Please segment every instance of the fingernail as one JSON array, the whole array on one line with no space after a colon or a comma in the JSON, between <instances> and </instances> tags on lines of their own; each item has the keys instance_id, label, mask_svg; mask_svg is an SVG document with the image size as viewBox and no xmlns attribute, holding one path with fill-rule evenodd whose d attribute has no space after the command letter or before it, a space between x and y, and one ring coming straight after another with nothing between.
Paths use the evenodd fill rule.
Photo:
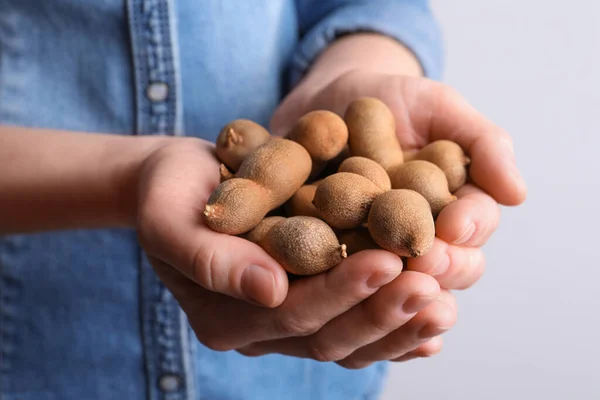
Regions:
<instances>
[{"instance_id":1,"label":"fingernail","mask_svg":"<svg viewBox=\"0 0 600 400\"><path fill-rule=\"evenodd\" d=\"M411 314L415 313L419 311L425 307L434 300L435 300L435 296L419 295L415 295L417 296L413 296L406 300L402 306L402 311L407 314Z\"/></svg>"},{"instance_id":2,"label":"fingernail","mask_svg":"<svg viewBox=\"0 0 600 400\"><path fill-rule=\"evenodd\" d=\"M446 272L448 269L450 265L450 258L449 256L445 251L440 258L440 259L437 265L431 272L431 276L437 276L442 274Z\"/></svg>"},{"instance_id":3,"label":"fingernail","mask_svg":"<svg viewBox=\"0 0 600 400\"><path fill-rule=\"evenodd\" d=\"M258 265L251 265L244 270L241 279L241 288L243 292L250 300L263 305L269 306L273 303L275 288L275 279L273 274L267 269Z\"/></svg>"},{"instance_id":4,"label":"fingernail","mask_svg":"<svg viewBox=\"0 0 600 400\"><path fill-rule=\"evenodd\" d=\"M475 223L471 223L463 232L459 237L459 238L453 241L452 243L456 245L458 245L462 244L466 242L471 238L474 233L476 229L476 227Z\"/></svg>"},{"instance_id":5,"label":"fingernail","mask_svg":"<svg viewBox=\"0 0 600 400\"><path fill-rule=\"evenodd\" d=\"M389 271L377 271L368 278L367 282L367 286L371 289L376 289L381 287L393 281L399 274L397 273L393 273Z\"/></svg>"}]
</instances>

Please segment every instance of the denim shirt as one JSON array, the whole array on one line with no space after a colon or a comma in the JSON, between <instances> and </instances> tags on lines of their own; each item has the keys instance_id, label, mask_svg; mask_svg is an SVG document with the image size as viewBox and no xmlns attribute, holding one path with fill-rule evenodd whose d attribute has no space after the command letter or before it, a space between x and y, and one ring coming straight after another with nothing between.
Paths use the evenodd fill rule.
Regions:
<instances>
[{"instance_id":1,"label":"denim shirt","mask_svg":"<svg viewBox=\"0 0 600 400\"><path fill-rule=\"evenodd\" d=\"M222 125L235 118L249 118L265 125L282 97L306 71L314 59L339 35L363 30L376 31L400 40L416 54L428 77L439 78L442 54L438 28L425 0L0 0L0 124L43 127L77 131L140 135L188 135L214 140ZM380 362L366 369L350 371L333 364L276 355L248 359L235 352L213 352L198 342L170 292L160 283L136 241L135 231L124 229L78 230L0 237L0 400L131 399L173 400L194 399L375 399L382 387L386 364Z\"/></svg>"}]
</instances>

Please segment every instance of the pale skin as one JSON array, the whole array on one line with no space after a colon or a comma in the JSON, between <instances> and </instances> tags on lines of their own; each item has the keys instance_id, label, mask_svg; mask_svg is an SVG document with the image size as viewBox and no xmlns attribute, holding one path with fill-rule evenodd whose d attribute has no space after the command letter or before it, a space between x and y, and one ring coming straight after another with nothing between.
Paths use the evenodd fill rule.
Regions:
<instances>
[{"instance_id":1,"label":"pale skin","mask_svg":"<svg viewBox=\"0 0 600 400\"><path fill-rule=\"evenodd\" d=\"M390 106L397 120L397 134L405 150L416 149L438 138L458 141L472 159L471 182L457 192L459 199L441 212L436 223L437 237L430 253L403 266L399 258L384 251L366 251L353 255L327 273L289 283L284 270L259 247L243 239L219 234L208 229L201 219L203 205L219 182L218 163L213 154L213 144L192 138L139 137L48 131L3 126L0 131L0 234L79 228L135 227L141 243L159 276L178 300L200 342L216 350L237 350L249 356L276 353L336 362L347 368L361 368L381 360L403 361L433 355L441 350L441 334L450 329L456 320L457 308L450 290L468 288L480 278L485 267L481 247L497 227L500 214L498 204L518 205L526 199L526 187L516 167L510 137L469 105L456 91L423 77L418 63L412 54L395 41L378 35L358 34L339 39L320 56L307 75L273 115L272 132L283 135L296 118L309 110L323 108L342 113L348 103L358 96L378 96Z\"/></svg>"}]
</instances>

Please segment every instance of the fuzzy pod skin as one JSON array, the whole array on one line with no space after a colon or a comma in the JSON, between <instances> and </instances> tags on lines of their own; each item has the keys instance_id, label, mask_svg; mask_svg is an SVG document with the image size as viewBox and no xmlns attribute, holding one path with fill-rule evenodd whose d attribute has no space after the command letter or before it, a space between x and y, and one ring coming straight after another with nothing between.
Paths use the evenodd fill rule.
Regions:
<instances>
[{"instance_id":1,"label":"fuzzy pod skin","mask_svg":"<svg viewBox=\"0 0 600 400\"><path fill-rule=\"evenodd\" d=\"M318 110L309 112L300 118L296 122L288 134L288 138L300 144L307 149L312 159L314 164L326 162L333 159L342 152L348 141L348 130L343 119L336 114L332 112L324 110Z\"/></svg>"},{"instance_id":2,"label":"fuzzy pod skin","mask_svg":"<svg viewBox=\"0 0 600 400\"><path fill-rule=\"evenodd\" d=\"M388 171L394 189L408 189L416 191L424 197L429 203L434 217L436 217L443 208L457 199L448 189L448 183L445 175L441 169L436 165L427 161L419 160L414 160L394 167Z\"/></svg>"},{"instance_id":3,"label":"fuzzy pod skin","mask_svg":"<svg viewBox=\"0 0 600 400\"><path fill-rule=\"evenodd\" d=\"M216 153L218 158L228 167L234 172L238 170L243 160L259 147L271 139L269 132L262 126L252 121L245 119L239 119L231 122L224 126L217 137L216 144Z\"/></svg>"},{"instance_id":4,"label":"fuzzy pod skin","mask_svg":"<svg viewBox=\"0 0 600 400\"><path fill-rule=\"evenodd\" d=\"M395 119L390 109L381 101L374 98L366 97L352 101L345 112L344 119L349 131L349 145L351 155L364 157L375 161L387 170L392 166L403 163L403 153L396 135Z\"/></svg>"},{"instance_id":5,"label":"fuzzy pod skin","mask_svg":"<svg viewBox=\"0 0 600 400\"><path fill-rule=\"evenodd\" d=\"M257 226L242 236L244 238L258 245L261 239L277 224L287 218L279 216L273 216L264 218Z\"/></svg>"},{"instance_id":6,"label":"fuzzy pod skin","mask_svg":"<svg viewBox=\"0 0 600 400\"><path fill-rule=\"evenodd\" d=\"M290 273L297 275L312 275L324 272L334 267L347 257L345 245L339 243L334 231L323 221L312 217L298 216L285 219L271 228L258 244Z\"/></svg>"},{"instance_id":7,"label":"fuzzy pod skin","mask_svg":"<svg viewBox=\"0 0 600 400\"><path fill-rule=\"evenodd\" d=\"M352 229L366 222L371 205L377 196L384 192L383 190L365 177L353 173L341 172L330 176L326 178L318 185L313 202L321 217L324 220L332 227L338 229Z\"/></svg>"},{"instance_id":8,"label":"fuzzy pod skin","mask_svg":"<svg viewBox=\"0 0 600 400\"><path fill-rule=\"evenodd\" d=\"M466 183L468 174L468 167L471 161L469 157L464 152L462 148L455 142L447 140L437 140L425 146L411 157L416 160L423 160L428 161L438 166L444 173L447 179L450 192L453 193Z\"/></svg>"},{"instance_id":9,"label":"fuzzy pod skin","mask_svg":"<svg viewBox=\"0 0 600 400\"><path fill-rule=\"evenodd\" d=\"M360 175L368 179L385 191L391 190L391 182L387 172L381 165L370 159L363 157L350 157L343 161L339 167L338 172L348 172Z\"/></svg>"},{"instance_id":10,"label":"fuzzy pod skin","mask_svg":"<svg viewBox=\"0 0 600 400\"><path fill-rule=\"evenodd\" d=\"M368 228L372 238L380 247L401 256L417 258L427 253L433 245L435 236L435 225L429 204L425 198L415 191L402 189L388 191L377 197L370 209L368 220Z\"/></svg>"},{"instance_id":11,"label":"fuzzy pod skin","mask_svg":"<svg viewBox=\"0 0 600 400\"><path fill-rule=\"evenodd\" d=\"M274 138L254 151L242 164L235 177L248 179L257 182L271 190L270 200L274 209L286 201L306 182L312 167L312 162L309 154L306 149L297 143L283 138Z\"/></svg>"},{"instance_id":12,"label":"fuzzy pod skin","mask_svg":"<svg viewBox=\"0 0 600 400\"><path fill-rule=\"evenodd\" d=\"M204 211L205 220L209 228L215 231L232 235L237 235L247 232L258 224L270 210L269 202L264 200L269 197L269 190L262 186L248 179L236 178L231 178L220 184L210 196Z\"/></svg>"},{"instance_id":13,"label":"fuzzy pod skin","mask_svg":"<svg viewBox=\"0 0 600 400\"><path fill-rule=\"evenodd\" d=\"M336 232L339 242L346 245L348 257L349 256L364 250L377 249L381 249L381 247L375 243L366 227L360 227L350 230L344 230Z\"/></svg>"},{"instance_id":14,"label":"fuzzy pod skin","mask_svg":"<svg viewBox=\"0 0 600 400\"><path fill-rule=\"evenodd\" d=\"M297 190L294 194L285 204L286 215L290 217L295 216L309 216L317 218L320 218L320 214L313 203L314 196L318 185L321 181L317 181L304 185Z\"/></svg>"},{"instance_id":15,"label":"fuzzy pod skin","mask_svg":"<svg viewBox=\"0 0 600 400\"><path fill-rule=\"evenodd\" d=\"M256 226L265 216L268 212L282 205L302 186L310 173L311 167L311 159L307 151L299 144L289 140L280 138L273 138L265 144L257 149L244 160L235 178L230 179L220 184L210 197L204 211L205 219L209 227L215 231L232 235L236 235L247 232Z\"/></svg>"}]
</instances>

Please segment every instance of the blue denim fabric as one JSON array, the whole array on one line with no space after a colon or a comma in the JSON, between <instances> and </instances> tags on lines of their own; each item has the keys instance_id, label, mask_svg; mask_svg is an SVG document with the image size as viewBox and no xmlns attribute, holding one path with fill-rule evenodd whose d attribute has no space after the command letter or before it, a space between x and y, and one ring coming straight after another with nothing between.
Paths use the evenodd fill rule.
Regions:
<instances>
[{"instance_id":1,"label":"blue denim fabric","mask_svg":"<svg viewBox=\"0 0 600 400\"><path fill-rule=\"evenodd\" d=\"M0 0L0 123L93 132L157 135L188 135L214 140L221 126L232 119L244 117L265 124L280 100L326 46L340 34L363 30L377 31L395 37L414 51L430 78L441 76L441 43L436 25L425 0L296 0ZM72 231L0 237L0 400L90 399L345 399L375 399L382 387L386 366L385 362L360 371L349 371L335 365L275 355L250 359L233 352L213 352L197 342L175 300L155 276L131 230Z\"/></svg>"}]
</instances>

